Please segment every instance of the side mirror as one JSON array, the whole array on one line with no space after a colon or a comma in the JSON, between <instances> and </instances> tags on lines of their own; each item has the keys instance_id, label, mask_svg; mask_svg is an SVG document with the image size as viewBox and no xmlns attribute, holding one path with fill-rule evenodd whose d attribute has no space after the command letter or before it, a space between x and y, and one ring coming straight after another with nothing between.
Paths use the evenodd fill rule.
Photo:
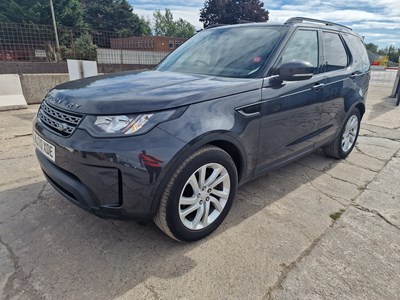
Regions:
<instances>
[{"instance_id":1,"label":"side mirror","mask_svg":"<svg viewBox=\"0 0 400 300\"><path fill-rule=\"evenodd\" d=\"M299 60L294 60L289 62L288 62L281 65L278 70L279 79L283 81L295 81L306 80L312 78L314 70L314 68L310 62Z\"/></svg>"}]
</instances>

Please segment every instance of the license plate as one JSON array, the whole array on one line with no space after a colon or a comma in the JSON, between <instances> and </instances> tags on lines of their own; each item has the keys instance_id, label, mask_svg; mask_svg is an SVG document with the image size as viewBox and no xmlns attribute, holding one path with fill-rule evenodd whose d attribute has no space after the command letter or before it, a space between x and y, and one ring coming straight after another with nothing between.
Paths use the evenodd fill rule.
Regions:
<instances>
[{"instance_id":1,"label":"license plate","mask_svg":"<svg viewBox=\"0 0 400 300\"><path fill-rule=\"evenodd\" d=\"M34 132L33 135L34 145L35 143L36 148L48 158L54 162L55 162L55 146L46 141Z\"/></svg>"}]
</instances>

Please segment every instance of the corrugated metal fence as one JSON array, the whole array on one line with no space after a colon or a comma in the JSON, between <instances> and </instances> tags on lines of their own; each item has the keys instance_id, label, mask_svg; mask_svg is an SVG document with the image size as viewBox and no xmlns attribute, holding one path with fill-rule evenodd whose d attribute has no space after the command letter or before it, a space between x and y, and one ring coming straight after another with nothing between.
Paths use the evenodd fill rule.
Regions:
<instances>
[{"instance_id":1,"label":"corrugated metal fence","mask_svg":"<svg viewBox=\"0 0 400 300\"><path fill-rule=\"evenodd\" d=\"M126 33L120 33L63 27L58 27L58 31L60 46L58 50L53 28L54 27L34 24L0 23L0 62L15 62L48 63L62 62L71 59L97 60L99 64L127 64L148 66L157 64L170 52L165 52L149 49L126 50L126 48L118 48L117 43L111 43L116 39L133 37ZM138 37L141 39L146 39L146 37Z\"/></svg>"},{"instance_id":2,"label":"corrugated metal fence","mask_svg":"<svg viewBox=\"0 0 400 300\"><path fill-rule=\"evenodd\" d=\"M371 76L370 85L373 86L384 86L393 87L397 74L397 70L395 69L372 69L371 72Z\"/></svg>"},{"instance_id":3,"label":"corrugated metal fence","mask_svg":"<svg viewBox=\"0 0 400 300\"><path fill-rule=\"evenodd\" d=\"M168 52L143 51L135 50L131 50L109 49L97 49L97 62L101 64L124 64L147 65L156 65L170 53Z\"/></svg>"}]
</instances>

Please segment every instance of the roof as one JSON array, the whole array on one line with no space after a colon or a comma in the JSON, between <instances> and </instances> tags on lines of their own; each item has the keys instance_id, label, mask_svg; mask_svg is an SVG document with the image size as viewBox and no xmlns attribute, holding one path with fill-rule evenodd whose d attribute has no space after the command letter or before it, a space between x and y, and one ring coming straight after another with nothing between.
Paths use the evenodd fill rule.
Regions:
<instances>
[{"instance_id":1,"label":"roof","mask_svg":"<svg viewBox=\"0 0 400 300\"><path fill-rule=\"evenodd\" d=\"M258 26L262 25L269 26L304 26L316 28L321 28L328 27L336 30L355 34L354 33L351 28L340 24L322 20L308 18L302 17L295 17L289 19L282 24L280 23L273 23L269 22L269 23L264 22L242 23L233 25L219 24L214 24L207 27L206 29L210 29L218 27L230 27L234 26L237 27Z\"/></svg>"},{"instance_id":2,"label":"roof","mask_svg":"<svg viewBox=\"0 0 400 300\"><path fill-rule=\"evenodd\" d=\"M321 29L325 28L327 29L331 29L345 33L351 34L363 40L364 38L357 33L353 31L350 27L333 22L316 19L301 17L293 17L295 18L290 18L283 23L271 22L256 22L248 23L248 22L231 25L221 24L215 24L208 26L205 30L216 28L216 27L221 28L239 27L272 26L298 27L296 26L315 28Z\"/></svg>"}]
</instances>

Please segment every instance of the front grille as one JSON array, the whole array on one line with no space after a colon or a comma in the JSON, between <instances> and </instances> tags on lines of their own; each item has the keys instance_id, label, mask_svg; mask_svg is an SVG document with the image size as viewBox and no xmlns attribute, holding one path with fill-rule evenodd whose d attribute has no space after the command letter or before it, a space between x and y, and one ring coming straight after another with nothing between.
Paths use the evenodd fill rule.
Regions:
<instances>
[{"instance_id":1,"label":"front grille","mask_svg":"<svg viewBox=\"0 0 400 300\"><path fill-rule=\"evenodd\" d=\"M84 116L73 114L67 113L49 105L46 101L43 101L41 105L38 113L38 117L45 126L50 129L64 136L70 136L74 132L76 128L79 124L83 117Z\"/></svg>"}]
</instances>

